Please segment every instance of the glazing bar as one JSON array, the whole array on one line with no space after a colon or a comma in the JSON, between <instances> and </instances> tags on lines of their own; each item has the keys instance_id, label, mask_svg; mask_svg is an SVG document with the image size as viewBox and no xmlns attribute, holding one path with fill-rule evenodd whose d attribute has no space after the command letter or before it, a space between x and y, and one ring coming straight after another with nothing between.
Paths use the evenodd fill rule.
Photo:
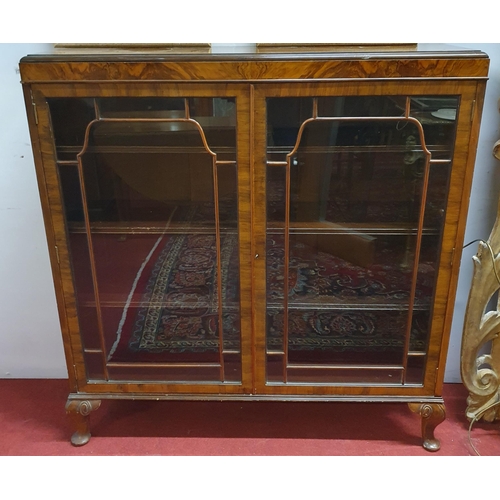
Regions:
<instances>
[{"instance_id":1,"label":"glazing bar","mask_svg":"<svg viewBox=\"0 0 500 500\"><path fill-rule=\"evenodd\" d=\"M205 149L213 158L215 214L217 251L219 314L220 331L219 336L220 340L219 353L222 363L215 366L221 367L221 381L223 377L222 314L221 270L219 212L218 199L217 164L216 155L209 147L203 129L197 121L190 118L179 119L155 118L102 118L95 98L94 105L96 112L96 119L91 121L87 126L82 150L77 155L78 169L82 200L85 230L88 242L91 272L96 307L98 331L102 354L102 361L103 373L105 380L109 381L108 366L115 366L107 363L104 354L108 352L106 347L102 317L101 304L98 287L95 257L92 240L92 233L89 215L83 170L82 157L89 147L90 130L96 123L160 123L179 122L192 123L199 131ZM185 99L186 115L189 116L189 105ZM135 364L131 366L141 366Z\"/></svg>"},{"instance_id":2,"label":"glazing bar","mask_svg":"<svg viewBox=\"0 0 500 500\"><path fill-rule=\"evenodd\" d=\"M453 160L449 159L431 159L429 162L432 164L442 164L449 163Z\"/></svg>"},{"instance_id":3,"label":"glazing bar","mask_svg":"<svg viewBox=\"0 0 500 500\"><path fill-rule=\"evenodd\" d=\"M408 356L410 345L410 341L413 319L413 313L415 305L416 290L417 286L420 255L423 234L427 195L429 180L431 160L431 154L426 147L424 133L421 123L417 121L417 126L419 130L422 148L426 157L423 182L421 194L421 202L417 234L417 239L415 247L414 260L412 274L412 281L410 293L407 324L405 336L404 358L403 361L404 368L402 376L403 386L406 382L408 362Z\"/></svg>"},{"instance_id":4,"label":"glazing bar","mask_svg":"<svg viewBox=\"0 0 500 500\"><path fill-rule=\"evenodd\" d=\"M95 255L93 247L92 234L89 215L85 185L85 181L83 172L82 155L87 149L90 131L92 122L88 126L86 131L84 145L82 151L77 155L79 180L80 184L85 228L89 253L92 282L94 292L97 321L97 327L102 354L102 361L103 375L105 380L109 380L109 376L106 363L106 358L104 354L107 352L102 317L101 304L99 294L95 259Z\"/></svg>"},{"instance_id":5,"label":"glazing bar","mask_svg":"<svg viewBox=\"0 0 500 500\"><path fill-rule=\"evenodd\" d=\"M223 383L224 381L224 368L223 345L223 330L222 299L223 295L222 290L222 272L221 239L219 201L217 166L217 161L215 155L213 158L213 176L214 194L215 216L216 251L217 255L217 285L218 307L218 329L219 345L220 367L220 378Z\"/></svg>"},{"instance_id":6,"label":"glazing bar","mask_svg":"<svg viewBox=\"0 0 500 500\"><path fill-rule=\"evenodd\" d=\"M187 118L100 118L92 121L88 124L87 129L91 128L95 123L191 123L197 128L202 140L203 146L209 154L215 157L217 155L209 148L203 129L198 121L190 118L186 119ZM88 140L86 140L83 149L79 154L82 154L88 147Z\"/></svg>"},{"instance_id":7,"label":"glazing bar","mask_svg":"<svg viewBox=\"0 0 500 500\"><path fill-rule=\"evenodd\" d=\"M411 99L408 95L406 98L405 113L405 118L408 119L410 115L411 107Z\"/></svg>"},{"instance_id":8,"label":"glazing bar","mask_svg":"<svg viewBox=\"0 0 500 500\"><path fill-rule=\"evenodd\" d=\"M95 116L96 119L99 120L101 119L101 114L99 105L96 98L93 99L93 100Z\"/></svg>"},{"instance_id":9,"label":"glazing bar","mask_svg":"<svg viewBox=\"0 0 500 500\"><path fill-rule=\"evenodd\" d=\"M285 225L284 229L285 241L284 284L284 324L283 328L284 342L284 360L283 375L285 384L287 380L288 356L288 303L289 251L290 219L290 170L291 158L298 150L305 127L310 123L320 121L343 122L399 122L404 121L414 123L419 132L421 147L426 157L421 202L417 232L417 241L415 250L412 280L408 309L408 320L405 334L404 357L402 371L403 385L405 382L409 348L418 273L418 267L423 231L423 226L431 160L431 154L426 146L423 128L420 122L415 118L409 116L411 99L406 97L405 117L317 117L317 97L313 101L313 117L303 121L299 129L295 145L292 151L287 154L286 171L285 202ZM283 162L267 162L268 165L281 165ZM435 163L440 163L437 159ZM440 161L444 163L445 159Z\"/></svg>"},{"instance_id":10,"label":"glazing bar","mask_svg":"<svg viewBox=\"0 0 500 500\"><path fill-rule=\"evenodd\" d=\"M110 368L219 368L221 365L217 363L155 363L116 362L110 362L106 364Z\"/></svg>"},{"instance_id":11,"label":"glazing bar","mask_svg":"<svg viewBox=\"0 0 500 500\"><path fill-rule=\"evenodd\" d=\"M283 370L283 382L287 384L288 352L288 306L289 284L289 264L290 258L289 253L290 239L290 212L291 190L291 156L287 155L286 172L285 199L285 214L284 237L284 288L283 295L284 299L283 336L283 347L284 351Z\"/></svg>"},{"instance_id":12,"label":"glazing bar","mask_svg":"<svg viewBox=\"0 0 500 500\"><path fill-rule=\"evenodd\" d=\"M76 160L57 160L57 164L63 166L76 166L78 165L78 161Z\"/></svg>"},{"instance_id":13,"label":"glazing bar","mask_svg":"<svg viewBox=\"0 0 500 500\"><path fill-rule=\"evenodd\" d=\"M305 364L288 364L288 368L293 369L318 369L341 370L345 370L343 369L352 370L350 369L357 370L402 370L405 368L400 365L383 365L385 366L377 365L345 365L327 364L323 365Z\"/></svg>"},{"instance_id":14,"label":"glazing bar","mask_svg":"<svg viewBox=\"0 0 500 500\"><path fill-rule=\"evenodd\" d=\"M314 99L313 97L312 108L312 116L315 120L318 116L318 99L316 96Z\"/></svg>"}]
</instances>

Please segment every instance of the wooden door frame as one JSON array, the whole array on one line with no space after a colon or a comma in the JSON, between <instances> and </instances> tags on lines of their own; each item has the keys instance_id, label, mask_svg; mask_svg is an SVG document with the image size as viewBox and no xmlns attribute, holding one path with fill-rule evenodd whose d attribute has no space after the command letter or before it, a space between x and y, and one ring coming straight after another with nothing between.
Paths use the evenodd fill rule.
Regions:
<instances>
[{"instance_id":1,"label":"wooden door frame","mask_svg":"<svg viewBox=\"0 0 500 500\"><path fill-rule=\"evenodd\" d=\"M263 83L256 87L254 94L254 150L252 183L254 196L252 208L253 232L253 253L260 257L254 261L254 313L256 394L281 394L366 395L437 396L441 395L461 253L463 242L471 181L474 163L485 82L471 79L438 79L420 81L399 79L387 79L377 82L369 81L365 80L318 83L291 82L278 85ZM265 172L266 166L266 99L271 97L356 96L398 95L456 95L460 98L455 145L452 161L452 167L437 278L425 372L422 385L375 386L368 384L351 385L339 384L270 384L266 382L266 218ZM474 119L475 128L470 129Z\"/></svg>"},{"instance_id":2,"label":"wooden door frame","mask_svg":"<svg viewBox=\"0 0 500 500\"><path fill-rule=\"evenodd\" d=\"M101 82L36 83L24 85L31 133L36 152L35 161L55 286L71 391L75 393L99 394L106 393L111 395L125 392L129 394L239 394L250 393L253 385L252 374L251 276L250 269L251 225L250 194L250 146L251 142L249 84L206 83L134 82L127 83L125 96L121 82L106 81ZM87 381L84 353L79 328L68 241L66 231L62 194L59 187L56 158L53 141L49 108L47 98L115 97L235 97L237 104L237 121L236 125L237 141L239 239L240 281L241 351L242 383L171 383L142 381Z\"/></svg>"}]
</instances>

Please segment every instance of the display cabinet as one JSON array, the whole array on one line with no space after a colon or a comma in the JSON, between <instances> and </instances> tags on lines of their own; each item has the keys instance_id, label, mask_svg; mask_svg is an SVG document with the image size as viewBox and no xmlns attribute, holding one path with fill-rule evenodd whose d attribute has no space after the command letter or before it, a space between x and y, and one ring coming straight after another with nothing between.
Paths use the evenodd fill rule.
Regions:
<instances>
[{"instance_id":1,"label":"display cabinet","mask_svg":"<svg viewBox=\"0 0 500 500\"><path fill-rule=\"evenodd\" d=\"M428 451L440 448L433 429L445 418L442 384L478 132L489 59L482 52L436 49L421 50L354 52L220 54L95 52L26 56L20 64L70 382L67 411L74 423L73 445L89 441L89 415L105 398L150 399L324 401L405 402L421 417L423 444Z\"/></svg>"}]
</instances>

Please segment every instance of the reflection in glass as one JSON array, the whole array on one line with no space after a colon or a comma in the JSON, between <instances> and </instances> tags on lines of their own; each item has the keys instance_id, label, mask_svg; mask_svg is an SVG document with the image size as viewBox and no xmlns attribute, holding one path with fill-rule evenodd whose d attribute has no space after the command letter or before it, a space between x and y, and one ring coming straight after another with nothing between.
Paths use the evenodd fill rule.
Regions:
<instances>
[{"instance_id":1,"label":"reflection in glass","mask_svg":"<svg viewBox=\"0 0 500 500\"><path fill-rule=\"evenodd\" d=\"M415 362L413 358L425 359L446 201L446 195L453 152L448 147L454 141L455 126L444 127L428 110L430 117L424 124L404 115L408 111L415 112L415 98L392 97L343 97L310 99L268 98L268 160L266 184L267 192L267 379L269 383L340 383L342 379L364 384L421 384L424 364ZM280 108L293 110L294 121L288 129L277 119ZM290 135L286 142L275 136L286 128ZM353 367L359 371L355 376L343 378ZM445 99L448 105L459 106L454 97Z\"/></svg>"},{"instance_id":2,"label":"reflection in glass","mask_svg":"<svg viewBox=\"0 0 500 500\"><path fill-rule=\"evenodd\" d=\"M81 130L87 130L87 138L80 133L58 142L56 127L56 142L66 155L59 168L67 219L80 326L90 380L151 380L179 382L241 382L237 212L237 191L235 103L232 99L102 98L79 103L91 108L95 114ZM49 105L62 114L63 107L59 101ZM67 98L69 110L73 100Z\"/></svg>"}]
</instances>

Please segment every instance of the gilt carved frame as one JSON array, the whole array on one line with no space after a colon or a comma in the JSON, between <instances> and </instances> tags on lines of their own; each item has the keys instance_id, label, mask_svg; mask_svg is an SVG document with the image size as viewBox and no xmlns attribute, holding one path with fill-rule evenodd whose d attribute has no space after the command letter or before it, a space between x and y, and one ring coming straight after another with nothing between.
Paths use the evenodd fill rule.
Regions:
<instances>
[{"instance_id":1,"label":"gilt carved frame","mask_svg":"<svg viewBox=\"0 0 500 500\"><path fill-rule=\"evenodd\" d=\"M493 310L486 310L494 295L500 290L500 203L499 203L496 220L487 242L481 241L477 253L473 258L474 270L465 318L461 354L461 373L463 382L469 393L467 404L466 415L469 420L478 420L482 418L486 421L491 422L500 418L500 407L498 403L500 399L500 291ZM500 160L500 140L495 143L493 150L494 156Z\"/></svg>"}]
</instances>

